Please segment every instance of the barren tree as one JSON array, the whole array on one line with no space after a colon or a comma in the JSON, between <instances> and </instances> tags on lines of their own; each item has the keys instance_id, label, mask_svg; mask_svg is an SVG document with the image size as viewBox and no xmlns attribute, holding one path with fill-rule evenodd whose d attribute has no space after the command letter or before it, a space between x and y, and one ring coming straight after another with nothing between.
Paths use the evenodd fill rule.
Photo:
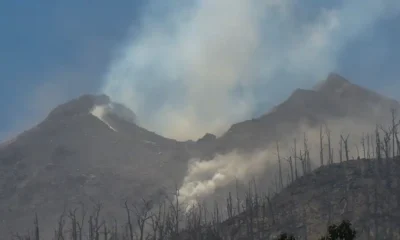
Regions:
<instances>
[{"instance_id":1,"label":"barren tree","mask_svg":"<svg viewBox=\"0 0 400 240\"><path fill-rule=\"evenodd\" d=\"M370 138L370 134L367 134L367 158L370 159L371 159L370 148L370 143L371 145L370 141L371 142Z\"/></svg>"},{"instance_id":2,"label":"barren tree","mask_svg":"<svg viewBox=\"0 0 400 240\"><path fill-rule=\"evenodd\" d=\"M281 160L280 155L279 144L277 141L276 146L278 160L279 174L279 185L280 189L278 190L282 190L283 188L283 180L282 175Z\"/></svg>"},{"instance_id":3,"label":"barren tree","mask_svg":"<svg viewBox=\"0 0 400 240\"><path fill-rule=\"evenodd\" d=\"M343 138L341 134L340 136L341 138L339 142L339 153L340 163L344 162L343 161L343 142L342 138Z\"/></svg>"},{"instance_id":4,"label":"barren tree","mask_svg":"<svg viewBox=\"0 0 400 240\"><path fill-rule=\"evenodd\" d=\"M238 179L236 179L235 182L236 186L235 184L236 190L236 202L237 206L236 209L237 207L236 211L237 209L237 214L240 214L241 211L240 206L239 191Z\"/></svg>"},{"instance_id":5,"label":"barren tree","mask_svg":"<svg viewBox=\"0 0 400 240\"><path fill-rule=\"evenodd\" d=\"M294 179L293 164L292 157L290 156L287 160L289 164L290 172L290 183L293 183Z\"/></svg>"},{"instance_id":6,"label":"barren tree","mask_svg":"<svg viewBox=\"0 0 400 240\"><path fill-rule=\"evenodd\" d=\"M274 213L273 208L271 201L271 199L269 194L269 192L267 196L265 196L267 200L270 213L272 219L272 223L275 224L276 222Z\"/></svg>"},{"instance_id":7,"label":"barren tree","mask_svg":"<svg viewBox=\"0 0 400 240\"><path fill-rule=\"evenodd\" d=\"M124 204L127 215L127 227L129 231L129 240L133 240L133 227L131 219L131 217L130 212L131 214L131 209L129 208L127 200L126 200Z\"/></svg>"},{"instance_id":8,"label":"barren tree","mask_svg":"<svg viewBox=\"0 0 400 240\"><path fill-rule=\"evenodd\" d=\"M375 133L376 137L376 155L378 162L379 165L381 161L381 143L379 130L377 125L376 127Z\"/></svg>"},{"instance_id":9,"label":"barren tree","mask_svg":"<svg viewBox=\"0 0 400 240\"><path fill-rule=\"evenodd\" d=\"M147 222L151 217L151 210L153 206L153 205L152 201L146 200L142 198L140 203L134 204L133 205L133 209L135 214L137 225L139 229L139 235L138 239L140 240L144 240L145 234L144 229L145 231L145 226Z\"/></svg>"},{"instance_id":10,"label":"barren tree","mask_svg":"<svg viewBox=\"0 0 400 240\"><path fill-rule=\"evenodd\" d=\"M294 158L295 172L295 176L296 180L298 178L297 163L297 142L295 137L294 140Z\"/></svg>"},{"instance_id":11,"label":"barren tree","mask_svg":"<svg viewBox=\"0 0 400 240\"><path fill-rule=\"evenodd\" d=\"M349 161L349 154L348 143L349 133L345 139L341 134L341 138L344 145L345 151L346 161Z\"/></svg>"},{"instance_id":12,"label":"barren tree","mask_svg":"<svg viewBox=\"0 0 400 240\"><path fill-rule=\"evenodd\" d=\"M233 204L231 192L229 192L227 200L227 213L229 218L231 218L233 215Z\"/></svg>"},{"instance_id":13,"label":"barren tree","mask_svg":"<svg viewBox=\"0 0 400 240\"><path fill-rule=\"evenodd\" d=\"M310 150L308 144L308 139L306 133L304 133L304 154L305 168L307 173L311 172L311 167L310 154Z\"/></svg>"},{"instance_id":14,"label":"barren tree","mask_svg":"<svg viewBox=\"0 0 400 240\"><path fill-rule=\"evenodd\" d=\"M39 232L39 223L37 213L35 213L35 219L34 223L35 227L35 240L39 240L40 239Z\"/></svg>"},{"instance_id":15,"label":"barren tree","mask_svg":"<svg viewBox=\"0 0 400 240\"><path fill-rule=\"evenodd\" d=\"M69 211L68 216L70 218L71 224L71 236L72 240L78 240L78 225L77 221L76 214L77 209L74 209Z\"/></svg>"},{"instance_id":16,"label":"barren tree","mask_svg":"<svg viewBox=\"0 0 400 240\"><path fill-rule=\"evenodd\" d=\"M83 238L83 231L84 223L86 215L86 212L84 203L83 202L79 205L81 205L81 217L80 221L81 222L77 221L77 225L79 233L79 240L82 240Z\"/></svg>"},{"instance_id":17,"label":"barren tree","mask_svg":"<svg viewBox=\"0 0 400 240\"><path fill-rule=\"evenodd\" d=\"M100 230L102 227L103 223L100 223L100 214L103 206L102 205L99 201L98 203L96 203L93 209L93 217L91 222L92 224L91 228L92 227L91 231L92 233L92 238L93 236L95 240L99 240L100 238ZM94 237L93 235L94 233Z\"/></svg>"},{"instance_id":18,"label":"barren tree","mask_svg":"<svg viewBox=\"0 0 400 240\"><path fill-rule=\"evenodd\" d=\"M363 132L362 134L361 140L361 144L363 151L363 158L366 159L366 152L365 141L365 137Z\"/></svg>"},{"instance_id":19,"label":"barren tree","mask_svg":"<svg viewBox=\"0 0 400 240\"><path fill-rule=\"evenodd\" d=\"M65 240L64 234L65 220L65 208L63 212L60 216L57 223L58 225L56 230L55 231L55 239L58 240Z\"/></svg>"},{"instance_id":20,"label":"barren tree","mask_svg":"<svg viewBox=\"0 0 400 240\"><path fill-rule=\"evenodd\" d=\"M332 150L331 143L331 130L327 127L329 126L325 125L327 138L328 138L328 160L329 164L332 164L333 162Z\"/></svg>"},{"instance_id":21,"label":"barren tree","mask_svg":"<svg viewBox=\"0 0 400 240\"><path fill-rule=\"evenodd\" d=\"M396 149L395 141L397 133L397 128L400 122L398 123L396 123L397 113L396 109L392 108L391 110L392 122L392 126L391 130L392 134L392 156L394 159L396 154L395 147Z\"/></svg>"},{"instance_id":22,"label":"barren tree","mask_svg":"<svg viewBox=\"0 0 400 240\"><path fill-rule=\"evenodd\" d=\"M322 124L320 127L320 165L323 166L324 164L324 159L323 148L324 150L323 146L323 142L324 134L323 136Z\"/></svg>"}]
</instances>

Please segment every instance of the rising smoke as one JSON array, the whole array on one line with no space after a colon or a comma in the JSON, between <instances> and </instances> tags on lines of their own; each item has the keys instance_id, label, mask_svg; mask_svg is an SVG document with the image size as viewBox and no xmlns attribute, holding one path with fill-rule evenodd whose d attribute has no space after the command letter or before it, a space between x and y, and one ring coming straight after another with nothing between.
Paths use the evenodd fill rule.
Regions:
<instances>
[{"instance_id":1,"label":"rising smoke","mask_svg":"<svg viewBox=\"0 0 400 240\"><path fill-rule=\"evenodd\" d=\"M268 165L268 161L274 160L274 155L266 151L259 151L261 152L245 155L234 152L224 155L219 155L210 161L201 161L198 159L194 159L190 162L188 172L179 191L180 197L180 201L187 203L189 207L212 194L218 189L226 186L235 181L236 179L242 182L251 180L251 176L257 175L262 173Z\"/></svg>"},{"instance_id":2,"label":"rising smoke","mask_svg":"<svg viewBox=\"0 0 400 240\"><path fill-rule=\"evenodd\" d=\"M295 132L279 140L271 139L271 143L264 150L249 154L241 154L235 151L225 155L218 155L210 161L201 161L197 159L193 159L189 164L188 172L179 191L181 202L185 202L190 207L222 190L238 180L242 184L246 184L254 178L264 179L260 190L264 192L274 188L274 182L278 169L278 156L275 142L279 142L281 163L285 186L289 182L290 170L288 160L290 156L294 157L294 139L297 139L297 156L300 156L300 149L304 154L304 137L306 137L307 147L310 152L311 167L314 169L320 166L320 128L304 124ZM332 155L334 162L338 163L340 161L339 152L341 137L348 138L349 159L363 158L368 148L370 149L371 157L374 150L375 138L374 133L377 122L366 120L347 119L329 120L322 126L324 164L327 164L329 154L328 149L328 131L330 135ZM303 175L301 164L297 159L298 174ZM370 147L366 146L367 142L366 135L370 135ZM381 126L390 126L389 121L383 121ZM343 146L342 158L345 162L345 151ZM362 141L363 137L365 142L363 149ZM388 113L387 120L390 118L390 113Z\"/></svg>"},{"instance_id":3,"label":"rising smoke","mask_svg":"<svg viewBox=\"0 0 400 240\"><path fill-rule=\"evenodd\" d=\"M172 0L166 1L152 0L143 15L141 25L134 24L132 34L120 48L106 76L103 90L116 101L121 102L133 109L141 125L169 137L181 140L198 138L206 132L221 134L234 122L250 118L253 113L260 110L255 108L261 102L273 102L282 99L297 87L303 87L323 78L331 71L335 69L337 59L345 45L358 37L383 17L398 12L400 3L396 0L353 0L338 2L333 6L317 6L311 5L301 9L295 0L202 0L184 1ZM316 9L307 12L303 9Z\"/></svg>"}]
</instances>

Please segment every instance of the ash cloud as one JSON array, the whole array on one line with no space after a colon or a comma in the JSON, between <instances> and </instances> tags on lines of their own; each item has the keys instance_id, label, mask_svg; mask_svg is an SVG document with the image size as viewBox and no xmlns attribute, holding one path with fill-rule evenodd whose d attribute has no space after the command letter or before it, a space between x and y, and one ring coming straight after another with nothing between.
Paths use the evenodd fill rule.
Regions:
<instances>
[{"instance_id":1,"label":"ash cloud","mask_svg":"<svg viewBox=\"0 0 400 240\"><path fill-rule=\"evenodd\" d=\"M350 42L360 36L382 18L399 13L400 3L396 0L352 0L339 2L333 6L318 6L316 12L305 18L304 9L300 9L295 1L287 0L280 1L272 0L215 0L171 1L150 0L147 10L143 13L140 27L134 24L132 33L118 50L105 78L103 91L117 101L129 106L138 116L138 121L141 125L165 136L181 140L196 139L209 132L219 135L225 131L232 123L250 118L258 109L260 102L276 102L281 100L297 87L306 87L323 78L336 67L336 63L342 49Z\"/></svg>"}]
</instances>

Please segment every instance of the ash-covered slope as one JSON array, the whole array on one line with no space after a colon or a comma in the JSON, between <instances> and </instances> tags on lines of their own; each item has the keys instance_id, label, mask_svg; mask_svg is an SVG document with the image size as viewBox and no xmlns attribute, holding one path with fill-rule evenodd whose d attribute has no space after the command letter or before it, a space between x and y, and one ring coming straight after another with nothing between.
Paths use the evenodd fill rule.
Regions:
<instances>
[{"instance_id":1,"label":"ash-covered slope","mask_svg":"<svg viewBox=\"0 0 400 240\"><path fill-rule=\"evenodd\" d=\"M271 198L269 202L262 199L257 211L245 212L226 221L222 225L222 232L228 235L235 231L235 237L230 239L251 239L247 228L250 216L253 216L252 223L255 239L262 235L261 239L271 239L283 232L295 235L297 239L318 239L325 233L329 225L339 223L343 220L350 220L357 232L357 239L400 239L400 207L398 203L400 199L400 158L384 160L353 160L322 167L298 179L278 194Z\"/></svg>"},{"instance_id":2,"label":"ash-covered slope","mask_svg":"<svg viewBox=\"0 0 400 240\"><path fill-rule=\"evenodd\" d=\"M333 73L328 76L326 80L316 85L313 90L309 90L299 89L295 90L289 98L266 114L258 118L235 124L221 137L216 142L213 152L226 153L234 149L238 149L246 151L252 151L258 148L264 148L269 144L291 135L302 127L315 127L328 121L339 120L350 120L354 122L366 123L370 124L383 123L389 118L391 109L400 109L400 104L396 101L354 84L339 75Z\"/></svg>"},{"instance_id":3,"label":"ash-covered slope","mask_svg":"<svg viewBox=\"0 0 400 240\"><path fill-rule=\"evenodd\" d=\"M164 187L173 187L175 183L179 184L186 171L191 144L164 138L140 127L133 123L133 115L119 105L117 111L103 111L100 117L92 112L95 106L104 108L112 104L107 96L86 95L55 108L42 123L20 135L12 141L3 144L0 148L0 233L7 233L12 230L21 230L25 226L31 226L33 214L37 212L44 226L48 223L54 223L55 218L62 210L65 204L94 201L100 201L109 213L116 214L121 208L121 201L128 197L133 200L142 197L155 198L162 193ZM125 117L120 116L122 109Z\"/></svg>"}]
</instances>

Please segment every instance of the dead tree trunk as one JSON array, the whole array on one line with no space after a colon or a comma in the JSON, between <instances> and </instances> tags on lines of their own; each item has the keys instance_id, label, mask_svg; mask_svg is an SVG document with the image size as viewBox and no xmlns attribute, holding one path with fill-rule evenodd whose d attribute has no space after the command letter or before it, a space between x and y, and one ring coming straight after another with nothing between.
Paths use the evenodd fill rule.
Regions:
<instances>
[{"instance_id":1,"label":"dead tree trunk","mask_svg":"<svg viewBox=\"0 0 400 240\"><path fill-rule=\"evenodd\" d=\"M294 138L294 157L295 173L295 177L297 180L298 176L297 163L297 145L296 138Z\"/></svg>"},{"instance_id":2,"label":"dead tree trunk","mask_svg":"<svg viewBox=\"0 0 400 240\"><path fill-rule=\"evenodd\" d=\"M145 228L147 222L151 217L150 212L152 208L152 202L144 199L142 198L141 202L142 203L133 205L133 206L135 213L137 224L137 225L139 229L139 240L144 240L145 236L144 228Z\"/></svg>"},{"instance_id":3,"label":"dead tree trunk","mask_svg":"<svg viewBox=\"0 0 400 240\"><path fill-rule=\"evenodd\" d=\"M393 109L391 109L392 121L392 130L391 128L392 134L392 156L394 160L396 154L395 150L396 146L395 144L395 140L398 124L396 124L396 111L393 107Z\"/></svg>"},{"instance_id":4,"label":"dead tree trunk","mask_svg":"<svg viewBox=\"0 0 400 240\"><path fill-rule=\"evenodd\" d=\"M236 178L236 198L237 210L237 214L240 214L241 210L240 211L240 206L239 191L238 181Z\"/></svg>"},{"instance_id":5,"label":"dead tree trunk","mask_svg":"<svg viewBox=\"0 0 400 240\"><path fill-rule=\"evenodd\" d=\"M381 163L381 147L380 134L378 129L378 125L376 128L375 135L376 133L376 155L378 162L379 166Z\"/></svg>"},{"instance_id":6,"label":"dead tree trunk","mask_svg":"<svg viewBox=\"0 0 400 240\"><path fill-rule=\"evenodd\" d=\"M302 153L302 150L300 150L299 160L300 160L302 166L303 176L306 175L306 163L305 158Z\"/></svg>"},{"instance_id":7,"label":"dead tree trunk","mask_svg":"<svg viewBox=\"0 0 400 240\"><path fill-rule=\"evenodd\" d=\"M328 160L329 164L332 164L333 162L332 150L331 143L331 132L327 125L326 126L326 133L328 140Z\"/></svg>"},{"instance_id":8,"label":"dead tree trunk","mask_svg":"<svg viewBox=\"0 0 400 240\"><path fill-rule=\"evenodd\" d=\"M304 152L305 150L304 154L305 156L306 172L309 173L312 171L311 166L310 155L308 143L308 139L306 133L304 133Z\"/></svg>"},{"instance_id":9,"label":"dead tree trunk","mask_svg":"<svg viewBox=\"0 0 400 240\"><path fill-rule=\"evenodd\" d=\"M228 218L232 218L233 214L233 210L232 197L231 192L229 192L227 200L227 210Z\"/></svg>"},{"instance_id":10,"label":"dead tree trunk","mask_svg":"<svg viewBox=\"0 0 400 240\"><path fill-rule=\"evenodd\" d=\"M40 239L39 230L39 225L37 213L35 213L35 219L34 223L35 227L35 240L39 240Z\"/></svg>"},{"instance_id":11,"label":"dead tree trunk","mask_svg":"<svg viewBox=\"0 0 400 240\"><path fill-rule=\"evenodd\" d=\"M371 159L370 150L370 136L371 135L367 134L367 158L370 159Z\"/></svg>"},{"instance_id":12,"label":"dead tree trunk","mask_svg":"<svg viewBox=\"0 0 400 240\"><path fill-rule=\"evenodd\" d=\"M283 184L282 171L281 160L280 155L279 144L277 141L276 146L278 160L279 174L279 185L280 189L278 190L282 190L283 188Z\"/></svg>"},{"instance_id":13,"label":"dead tree trunk","mask_svg":"<svg viewBox=\"0 0 400 240\"><path fill-rule=\"evenodd\" d=\"M85 207L83 203L81 203L81 217L80 222L77 222L77 225L79 233L79 240L82 240L83 238L84 220L85 222L86 212Z\"/></svg>"},{"instance_id":14,"label":"dead tree trunk","mask_svg":"<svg viewBox=\"0 0 400 240\"><path fill-rule=\"evenodd\" d=\"M100 221L100 213L102 208L102 204L101 203L97 203L94 210L95 215L94 218L95 227L94 225L95 240L100 240L100 230L102 226L99 221Z\"/></svg>"},{"instance_id":15,"label":"dead tree trunk","mask_svg":"<svg viewBox=\"0 0 400 240\"><path fill-rule=\"evenodd\" d=\"M399 141L397 129L396 130L395 136L396 140L397 152L397 157L399 157L400 155L400 141ZM400 121L399 122L400 124Z\"/></svg>"},{"instance_id":16,"label":"dead tree trunk","mask_svg":"<svg viewBox=\"0 0 400 240\"><path fill-rule=\"evenodd\" d=\"M357 144L355 144L356 149L357 153L357 160L361 159L360 158L360 153L359 148Z\"/></svg>"},{"instance_id":17,"label":"dead tree trunk","mask_svg":"<svg viewBox=\"0 0 400 240\"><path fill-rule=\"evenodd\" d=\"M89 240L93 240L94 239L93 234L94 236L93 229L93 216L90 216L89 219L89 227L88 225L89 229ZM134 238L130 239L132 240Z\"/></svg>"},{"instance_id":18,"label":"dead tree trunk","mask_svg":"<svg viewBox=\"0 0 400 240\"><path fill-rule=\"evenodd\" d=\"M127 201L125 201L125 208L127 215L127 225L129 232L129 240L133 240L133 226L131 220L131 214L130 216L131 211L127 203Z\"/></svg>"},{"instance_id":19,"label":"dead tree trunk","mask_svg":"<svg viewBox=\"0 0 400 240\"><path fill-rule=\"evenodd\" d=\"M76 211L77 209L74 210L69 212L69 217L71 221L71 234L72 240L78 240L78 229L77 224Z\"/></svg>"},{"instance_id":20,"label":"dead tree trunk","mask_svg":"<svg viewBox=\"0 0 400 240\"><path fill-rule=\"evenodd\" d=\"M269 196L266 196L268 204L268 205L270 212L272 220L272 224L275 224L276 222L274 213L271 201L269 194L267 195Z\"/></svg>"},{"instance_id":21,"label":"dead tree trunk","mask_svg":"<svg viewBox=\"0 0 400 240\"><path fill-rule=\"evenodd\" d=\"M290 169L290 182L293 183L294 179L293 164L292 158L291 155L288 159L288 161Z\"/></svg>"},{"instance_id":22,"label":"dead tree trunk","mask_svg":"<svg viewBox=\"0 0 400 240\"><path fill-rule=\"evenodd\" d=\"M363 151L363 158L366 159L366 151L365 142L365 138L364 133L362 134L361 143Z\"/></svg>"},{"instance_id":23,"label":"dead tree trunk","mask_svg":"<svg viewBox=\"0 0 400 240\"><path fill-rule=\"evenodd\" d=\"M108 236L109 232L107 228L106 223L103 224L104 226L103 232L104 236L104 240L109 240Z\"/></svg>"},{"instance_id":24,"label":"dead tree trunk","mask_svg":"<svg viewBox=\"0 0 400 240\"><path fill-rule=\"evenodd\" d=\"M340 163L344 162L343 161L343 142L342 138L343 138L341 134L340 136L341 138L339 144L339 153Z\"/></svg>"},{"instance_id":25,"label":"dead tree trunk","mask_svg":"<svg viewBox=\"0 0 400 240\"><path fill-rule=\"evenodd\" d=\"M342 135L341 138L344 144L345 151L346 161L349 161L349 156L348 141L349 136L348 134L346 138L342 138L344 137Z\"/></svg>"},{"instance_id":26,"label":"dead tree trunk","mask_svg":"<svg viewBox=\"0 0 400 240\"><path fill-rule=\"evenodd\" d=\"M323 137L322 124L320 127L320 165L323 166L324 164L324 159L323 148L324 150L323 145L323 139L324 135Z\"/></svg>"}]
</instances>

